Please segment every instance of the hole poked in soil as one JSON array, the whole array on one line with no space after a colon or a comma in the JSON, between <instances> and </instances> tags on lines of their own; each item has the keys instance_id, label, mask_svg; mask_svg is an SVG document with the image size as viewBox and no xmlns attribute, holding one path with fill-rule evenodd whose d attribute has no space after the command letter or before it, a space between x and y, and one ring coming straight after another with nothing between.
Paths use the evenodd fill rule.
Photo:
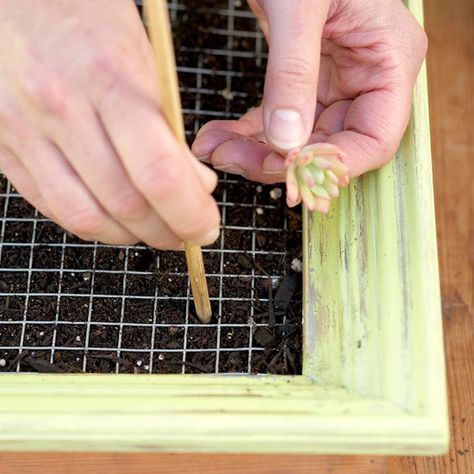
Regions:
<instances>
[{"instance_id":1,"label":"hole poked in soil","mask_svg":"<svg viewBox=\"0 0 474 474\"><path fill-rule=\"evenodd\" d=\"M136 249L131 249L128 254L127 267L127 271L132 272L156 272L157 252L150 249Z\"/></svg>"}]
</instances>

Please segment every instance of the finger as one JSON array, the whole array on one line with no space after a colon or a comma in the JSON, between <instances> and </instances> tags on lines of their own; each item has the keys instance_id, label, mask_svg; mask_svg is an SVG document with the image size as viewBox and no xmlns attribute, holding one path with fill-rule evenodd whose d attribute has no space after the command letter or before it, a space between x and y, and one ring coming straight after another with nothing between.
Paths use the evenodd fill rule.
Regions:
<instances>
[{"instance_id":1,"label":"finger","mask_svg":"<svg viewBox=\"0 0 474 474\"><path fill-rule=\"evenodd\" d=\"M135 243L139 240L109 217L91 195L79 177L69 165L64 156L56 145L39 137L30 137L28 141L16 144L19 150L18 154L24 166L41 192L47 207L51 210L55 221L67 230L86 240L99 240L106 243L121 245Z\"/></svg>"},{"instance_id":2,"label":"finger","mask_svg":"<svg viewBox=\"0 0 474 474\"><path fill-rule=\"evenodd\" d=\"M259 106L248 111L237 120L213 120L207 123L198 131L197 138L198 138L204 133L210 130L214 130L231 131L245 135L251 136L256 133L260 133L263 129L263 108Z\"/></svg>"},{"instance_id":3,"label":"finger","mask_svg":"<svg viewBox=\"0 0 474 474\"><path fill-rule=\"evenodd\" d=\"M192 150L201 162L212 163L212 155L216 149L218 147L224 143L231 140L243 138L244 135L234 132L224 130L218 128L214 129L210 129L200 135L192 145Z\"/></svg>"},{"instance_id":4,"label":"finger","mask_svg":"<svg viewBox=\"0 0 474 474\"><path fill-rule=\"evenodd\" d=\"M267 18L264 11L260 5L257 0L248 0L249 5L256 17L267 41L270 42L270 33Z\"/></svg>"},{"instance_id":5,"label":"finger","mask_svg":"<svg viewBox=\"0 0 474 474\"><path fill-rule=\"evenodd\" d=\"M168 127L158 108L151 99L138 94L128 88L119 86L98 104L99 115L133 183L170 228L180 239L201 244L209 244L215 241L219 234L219 216L217 205L208 192L190 160L194 159L189 151L178 144Z\"/></svg>"},{"instance_id":6,"label":"finger","mask_svg":"<svg viewBox=\"0 0 474 474\"><path fill-rule=\"evenodd\" d=\"M311 0L282 0L276 1L266 0L261 2L268 17L271 36L263 102L265 131L268 142L278 151L286 151L303 145L308 139L313 128L317 99L317 89L322 31L328 10L328 1L319 2L317 6Z\"/></svg>"},{"instance_id":7,"label":"finger","mask_svg":"<svg viewBox=\"0 0 474 474\"><path fill-rule=\"evenodd\" d=\"M132 183L101 122L90 105L85 102L78 102L72 115L65 121L55 121L49 126L49 130L71 165L100 204L114 220L143 242L155 248L168 249L180 248L183 244L172 232Z\"/></svg>"},{"instance_id":8,"label":"finger","mask_svg":"<svg viewBox=\"0 0 474 474\"><path fill-rule=\"evenodd\" d=\"M44 200L35 183L25 168L14 154L2 147L0 147L0 169L5 175L21 195L25 199L43 215L48 218L52 218L52 213L46 205Z\"/></svg>"},{"instance_id":9,"label":"finger","mask_svg":"<svg viewBox=\"0 0 474 474\"><path fill-rule=\"evenodd\" d=\"M405 85L406 90L384 90L374 91L357 97L351 104L345 116L343 130L328 136L327 141L338 146L344 153L344 161L349 170L352 177L358 176L368 171L376 169L389 161L394 155L408 123L411 100L411 94Z\"/></svg>"},{"instance_id":10,"label":"finger","mask_svg":"<svg viewBox=\"0 0 474 474\"><path fill-rule=\"evenodd\" d=\"M225 172L241 175L251 180L268 184L284 181L285 177L285 172L273 173L266 173L264 170L264 164L267 158L275 154L268 145L247 137L241 137L224 143L215 150L212 156L212 163L215 168Z\"/></svg>"},{"instance_id":11,"label":"finger","mask_svg":"<svg viewBox=\"0 0 474 474\"><path fill-rule=\"evenodd\" d=\"M254 137L260 141L263 128L263 124L262 107L258 107L246 113L238 120L214 120L207 123L200 129L192 146L193 153L197 156L200 161L209 162L210 156L217 147L226 141L242 136Z\"/></svg>"}]
</instances>

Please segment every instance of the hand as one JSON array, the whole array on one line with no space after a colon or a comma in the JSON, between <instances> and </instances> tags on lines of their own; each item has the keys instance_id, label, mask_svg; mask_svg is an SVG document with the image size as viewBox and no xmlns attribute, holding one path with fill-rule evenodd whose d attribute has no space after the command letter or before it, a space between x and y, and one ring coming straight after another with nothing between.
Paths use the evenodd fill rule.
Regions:
<instances>
[{"instance_id":1,"label":"hand","mask_svg":"<svg viewBox=\"0 0 474 474\"><path fill-rule=\"evenodd\" d=\"M113 244L127 244L142 241L156 248L181 248L183 240L207 245L218 237L219 214L217 207L210 194L216 185L216 174L197 161L190 152L176 142L160 112L152 52L135 6L131 0L50 0L39 5L37 0L0 0L0 168L29 202L71 232L87 240L98 240Z\"/></svg>"},{"instance_id":2,"label":"hand","mask_svg":"<svg viewBox=\"0 0 474 474\"><path fill-rule=\"evenodd\" d=\"M305 144L322 141L337 145L345 155L344 161L352 177L380 167L394 155L408 122L411 103L412 89L427 49L426 36L415 19L399 0L248 0L258 18L269 44L269 56L262 105L246 114L239 121L213 121L201 128L192 150L202 161L211 162L215 168L244 176L267 184L285 180L283 155L291 149Z\"/></svg>"}]
</instances>

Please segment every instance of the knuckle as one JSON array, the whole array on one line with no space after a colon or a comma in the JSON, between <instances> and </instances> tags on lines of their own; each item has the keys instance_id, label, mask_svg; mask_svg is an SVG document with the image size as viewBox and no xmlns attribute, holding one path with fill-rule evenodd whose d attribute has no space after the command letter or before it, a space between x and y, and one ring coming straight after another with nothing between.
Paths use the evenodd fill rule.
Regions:
<instances>
[{"instance_id":1,"label":"knuckle","mask_svg":"<svg viewBox=\"0 0 474 474\"><path fill-rule=\"evenodd\" d=\"M175 164L173 156L169 155L165 155L148 164L137 176L137 185L150 200L155 201L161 201L170 197L178 194L180 190L180 173Z\"/></svg>"},{"instance_id":2,"label":"knuckle","mask_svg":"<svg viewBox=\"0 0 474 474\"><path fill-rule=\"evenodd\" d=\"M294 57L280 58L274 69L274 78L286 87L294 89L306 89L315 86L317 79L315 66L309 61L303 58L294 56Z\"/></svg>"},{"instance_id":3,"label":"knuckle","mask_svg":"<svg viewBox=\"0 0 474 474\"><path fill-rule=\"evenodd\" d=\"M419 45L419 50L422 57L423 58L425 57L428 50L428 43L429 45L428 37L425 31L420 27L419 27L417 35L417 41Z\"/></svg>"},{"instance_id":4,"label":"knuckle","mask_svg":"<svg viewBox=\"0 0 474 474\"><path fill-rule=\"evenodd\" d=\"M125 64L126 59L123 51L116 45L105 45L101 42L101 47L96 49L90 58L87 67L88 79L94 81L103 91L107 91L122 79L123 73L126 69Z\"/></svg>"},{"instance_id":5,"label":"knuckle","mask_svg":"<svg viewBox=\"0 0 474 474\"><path fill-rule=\"evenodd\" d=\"M91 72L100 76L109 76L116 70L117 66L117 56L111 47L106 47L98 48L92 56L91 54L89 65L88 65Z\"/></svg>"},{"instance_id":6,"label":"knuckle","mask_svg":"<svg viewBox=\"0 0 474 474\"><path fill-rule=\"evenodd\" d=\"M29 99L44 111L56 115L65 115L68 109L68 104L66 86L62 78L57 73L41 70L24 79L22 84L24 91Z\"/></svg>"},{"instance_id":7,"label":"knuckle","mask_svg":"<svg viewBox=\"0 0 474 474\"><path fill-rule=\"evenodd\" d=\"M133 237L125 233L123 234L125 235L119 235L112 237L107 237L107 236L101 239L102 242L109 245L120 246L134 245L138 243L139 243L139 239ZM97 240L93 238L89 240Z\"/></svg>"},{"instance_id":8,"label":"knuckle","mask_svg":"<svg viewBox=\"0 0 474 474\"><path fill-rule=\"evenodd\" d=\"M154 248L156 248L162 250L180 250L182 249L184 245L182 241L181 241L177 238L170 237L168 238L163 238L153 242L147 242L148 245Z\"/></svg>"},{"instance_id":9,"label":"knuckle","mask_svg":"<svg viewBox=\"0 0 474 474\"><path fill-rule=\"evenodd\" d=\"M144 199L136 192L131 192L127 194L121 194L116 198L112 199L107 207L112 216L121 221L126 221L139 220L144 216L148 209L148 206Z\"/></svg>"},{"instance_id":10,"label":"knuckle","mask_svg":"<svg viewBox=\"0 0 474 474\"><path fill-rule=\"evenodd\" d=\"M203 209L203 213L199 213L199 217L186 222L186 226L181 228L179 232L180 237L185 241L194 241L203 237L206 235L219 224L219 219L217 213L207 211Z\"/></svg>"},{"instance_id":11,"label":"knuckle","mask_svg":"<svg viewBox=\"0 0 474 474\"><path fill-rule=\"evenodd\" d=\"M105 219L101 212L97 209L92 209L77 209L70 212L62 219L63 225L67 230L74 234L82 236L87 236L90 238L94 239L100 235L104 225Z\"/></svg>"}]
</instances>

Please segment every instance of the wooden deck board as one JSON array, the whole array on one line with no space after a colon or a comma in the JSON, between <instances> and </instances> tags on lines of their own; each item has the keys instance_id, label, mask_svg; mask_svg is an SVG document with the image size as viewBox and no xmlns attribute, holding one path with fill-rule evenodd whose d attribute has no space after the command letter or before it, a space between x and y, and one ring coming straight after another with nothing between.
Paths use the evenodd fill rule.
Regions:
<instances>
[{"instance_id":1,"label":"wooden deck board","mask_svg":"<svg viewBox=\"0 0 474 474\"><path fill-rule=\"evenodd\" d=\"M473 178L474 148L473 135L474 114L472 105L474 86L474 2L470 0L425 0L425 20L430 42L428 65L430 92L431 123L439 248L452 433L452 448L447 456L435 458L409 457L386 458L343 456L294 456L157 454L27 453L0 453L0 474L61 473L112 473L116 474L138 472L145 474L154 472L191 473L243 472L248 473L323 473L342 474L346 473L455 474L474 473L474 244L473 213L474 191Z\"/></svg>"}]
</instances>

